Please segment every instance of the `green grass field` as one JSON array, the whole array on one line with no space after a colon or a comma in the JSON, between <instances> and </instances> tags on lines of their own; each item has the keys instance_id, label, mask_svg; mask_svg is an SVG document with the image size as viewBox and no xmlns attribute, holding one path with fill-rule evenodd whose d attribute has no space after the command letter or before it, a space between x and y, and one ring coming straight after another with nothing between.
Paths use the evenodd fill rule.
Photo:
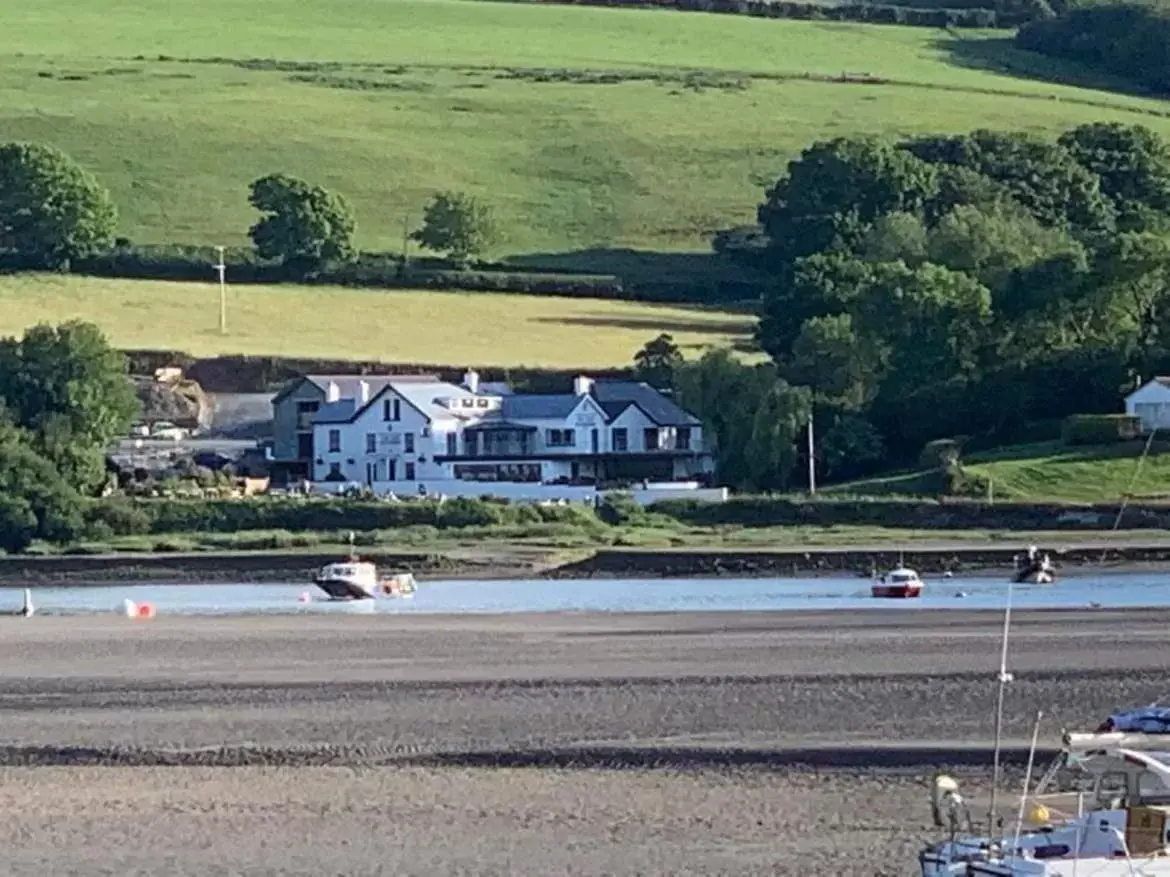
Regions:
<instances>
[{"instance_id":1,"label":"green grass field","mask_svg":"<svg viewBox=\"0 0 1170 877\"><path fill-rule=\"evenodd\" d=\"M472 191L495 206L503 235L497 254L543 254L547 264L573 264L547 255L621 246L662 250L704 248L711 229L751 220L763 190L801 148L816 138L865 132L895 134L997 127L1052 131L1096 119L1139 121L1170 134L1166 104L1045 82L1052 77L1080 81L1077 71L1015 53L1002 34L953 34L928 29L764 20L729 16L444 0L213 0L191 5L149 0L78 0L65 4L0 0L0 127L4 138L52 142L94 169L116 194L125 235L138 242L242 243L253 215L245 200L249 180L275 170L301 175L345 193L357 207L361 246L395 250L431 192L443 187ZM886 86L814 81L845 72L886 77Z\"/></svg>"},{"instance_id":2,"label":"green grass field","mask_svg":"<svg viewBox=\"0 0 1170 877\"><path fill-rule=\"evenodd\" d=\"M1145 442L1134 442L1096 447L1067 447L1058 442L1004 448L997 451L964 457L964 468L969 472L987 477L992 481L992 497L997 499L1050 500L1075 502L1114 501L1128 494L1138 498L1170 498L1170 446L1156 444L1138 469ZM833 486L825 492L856 495L922 495L928 481L922 472L907 472Z\"/></svg>"},{"instance_id":3,"label":"green grass field","mask_svg":"<svg viewBox=\"0 0 1170 877\"><path fill-rule=\"evenodd\" d=\"M693 308L614 301L484 293L352 290L334 287L228 286L228 334L219 333L219 291L216 285L99 279L49 275L22 275L0 279L0 336L16 335L35 323L81 319L97 323L119 349L176 349L198 356L235 353L449 365L571 367L630 366L634 354L661 331L671 332L688 357L747 339L755 322L748 317Z\"/></svg>"}]
</instances>

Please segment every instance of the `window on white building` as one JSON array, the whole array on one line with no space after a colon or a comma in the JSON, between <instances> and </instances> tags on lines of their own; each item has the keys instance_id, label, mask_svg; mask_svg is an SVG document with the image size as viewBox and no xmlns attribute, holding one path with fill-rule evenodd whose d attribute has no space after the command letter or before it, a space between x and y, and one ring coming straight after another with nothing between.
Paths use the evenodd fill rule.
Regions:
<instances>
[{"instance_id":1,"label":"window on white building","mask_svg":"<svg viewBox=\"0 0 1170 877\"><path fill-rule=\"evenodd\" d=\"M628 431L624 428L614 428L612 431L612 447L614 452L626 452L628 449Z\"/></svg>"},{"instance_id":2,"label":"window on white building","mask_svg":"<svg viewBox=\"0 0 1170 877\"><path fill-rule=\"evenodd\" d=\"M331 453L339 453L341 450L341 432L337 429L330 429L328 436L328 451Z\"/></svg>"},{"instance_id":3,"label":"window on white building","mask_svg":"<svg viewBox=\"0 0 1170 877\"><path fill-rule=\"evenodd\" d=\"M546 445L550 447L575 447L575 430L571 429L550 429L546 431Z\"/></svg>"},{"instance_id":4,"label":"window on white building","mask_svg":"<svg viewBox=\"0 0 1170 877\"><path fill-rule=\"evenodd\" d=\"M416 475L414 462L406 462L404 466L404 478L408 481L414 481Z\"/></svg>"},{"instance_id":5,"label":"window on white building","mask_svg":"<svg viewBox=\"0 0 1170 877\"><path fill-rule=\"evenodd\" d=\"M329 472L329 478L333 480L340 478L342 474L341 469L341 464L337 462L330 463Z\"/></svg>"},{"instance_id":6,"label":"window on white building","mask_svg":"<svg viewBox=\"0 0 1170 877\"><path fill-rule=\"evenodd\" d=\"M377 450L377 436L373 433L367 433L365 439L365 450L367 454L374 454Z\"/></svg>"},{"instance_id":7,"label":"window on white building","mask_svg":"<svg viewBox=\"0 0 1170 877\"><path fill-rule=\"evenodd\" d=\"M383 420L388 422L400 420L400 400L394 398L383 400Z\"/></svg>"},{"instance_id":8,"label":"window on white building","mask_svg":"<svg viewBox=\"0 0 1170 877\"><path fill-rule=\"evenodd\" d=\"M676 450L690 450L691 446L691 432L690 428L684 427L679 427L676 432Z\"/></svg>"},{"instance_id":9,"label":"window on white building","mask_svg":"<svg viewBox=\"0 0 1170 877\"><path fill-rule=\"evenodd\" d=\"M404 453L411 454L415 452L414 439L414 433L405 433L403 438L404 444Z\"/></svg>"},{"instance_id":10,"label":"window on white building","mask_svg":"<svg viewBox=\"0 0 1170 877\"><path fill-rule=\"evenodd\" d=\"M644 430L644 446L646 451L655 451L659 449L660 443L660 431L656 428L648 428Z\"/></svg>"}]
</instances>

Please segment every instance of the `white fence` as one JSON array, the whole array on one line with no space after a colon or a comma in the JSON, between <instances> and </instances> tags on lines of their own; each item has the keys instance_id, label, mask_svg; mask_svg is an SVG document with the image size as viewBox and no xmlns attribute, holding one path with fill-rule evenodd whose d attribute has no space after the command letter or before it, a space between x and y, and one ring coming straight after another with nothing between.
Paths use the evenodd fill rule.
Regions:
<instances>
[{"instance_id":1,"label":"white fence","mask_svg":"<svg viewBox=\"0 0 1170 877\"><path fill-rule=\"evenodd\" d=\"M694 482L671 482L640 485L625 491L600 491L591 486L528 483L444 480L428 482L381 482L372 487L376 495L386 496L393 494L404 499L420 497L420 486L424 488L428 497L467 497L471 498L492 497L514 501L561 501L594 503L600 493L628 493L640 504L646 506L662 500L684 499L720 503L728 499L728 488L703 488ZM311 486L315 492L335 494L365 486L341 483L316 482Z\"/></svg>"}]
</instances>

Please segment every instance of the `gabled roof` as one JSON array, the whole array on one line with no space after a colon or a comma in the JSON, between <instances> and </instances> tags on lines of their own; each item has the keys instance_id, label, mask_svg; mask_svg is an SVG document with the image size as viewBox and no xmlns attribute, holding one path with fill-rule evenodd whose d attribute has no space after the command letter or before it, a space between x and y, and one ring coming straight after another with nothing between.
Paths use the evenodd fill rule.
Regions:
<instances>
[{"instance_id":1,"label":"gabled roof","mask_svg":"<svg viewBox=\"0 0 1170 877\"><path fill-rule=\"evenodd\" d=\"M651 386L643 382L608 380L598 380L593 382L590 393L603 409L611 422L631 405L637 406L652 422L661 427L699 427L701 422Z\"/></svg>"},{"instance_id":2,"label":"gabled roof","mask_svg":"<svg viewBox=\"0 0 1170 877\"><path fill-rule=\"evenodd\" d=\"M516 394L502 399L502 415L505 419L516 420L543 419L558 419L567 417L577 408L583 397L571 394L550 394L546 395L528 394Z\"/></svg>"},{"instance_id":3,"label":"gabled roof","mask_svg":"<svg viewBox=\"0 0 1170 877\"><path fill-rule=\"evenodd\" d=\"M361 389L361 382L366 382L370 389L371 398L392 382L411 381L436 382L439 378L434 375L374 375L352 374L305 374L289 382L273 397L272 403L276 404L307 381L315 385L323 392L327 392L328 385L331 381L339 386L339 398L359 398Z\"/></svg>"},{"instance_id":4,"label":"gabled roof","mask_svg":"<svg viewBox=\"0 0 1170 877\"><path fill-rule=\"evenodd\" d=\"M482 416L487 412L481 408L453 410L440 403L446 399L472 399L483 398L485 394L474 394L464 387L432 379L431 381L399 382L395 380L390 388L409 404L430 420L459 419L466 415Z\"/></svg>"},{"instance_id":5,"label":"gabled roof","mask_svg":"<svg viewBox=\"0 0 1170 877\"><path fill-rule=\"evenodd\" d=\"M1170 376L1156 376L1150 380L1145 382L1140 386L1126 395L1124 398L1128 399L1140 391L1155 385L1159 386L1166 389L1170 389Z\"/></svg>"}]
</instances>

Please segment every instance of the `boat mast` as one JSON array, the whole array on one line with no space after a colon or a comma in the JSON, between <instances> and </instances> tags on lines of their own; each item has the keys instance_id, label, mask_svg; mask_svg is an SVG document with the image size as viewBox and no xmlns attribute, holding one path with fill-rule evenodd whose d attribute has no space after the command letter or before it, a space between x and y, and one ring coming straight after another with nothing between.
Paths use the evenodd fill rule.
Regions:
<instances>
[{"instance_id":1,"label":"boat mast","mask_svg":"<svg viewBox=\"0 0 1170 877\"><path fill-rule=\"evenodd\" d=\"M1012 848L1013 856L1018 849L1020 836L1022 831L1029 789L1030 786L1040 727L1043 715L1043 711L1038 711L1036 716L1023 787L1017 818Z\"/></svg>"},{"instance_id":2,"label":"boat mast","mask_svg":"<svg viewBox=\"0 0 1170 877\"><path fill-rule=\"evenodd\" d=\"M989 837L994 836L994 821L997 802L997 793L1000 776L1000 762L1004 703L1006 687L1013 677L1007 670L1007 658L1013 589L1013 583L1009 580L1004 620L996 713L993 761L993 774L988 816Z\"/></svg>"}]
</instances>

